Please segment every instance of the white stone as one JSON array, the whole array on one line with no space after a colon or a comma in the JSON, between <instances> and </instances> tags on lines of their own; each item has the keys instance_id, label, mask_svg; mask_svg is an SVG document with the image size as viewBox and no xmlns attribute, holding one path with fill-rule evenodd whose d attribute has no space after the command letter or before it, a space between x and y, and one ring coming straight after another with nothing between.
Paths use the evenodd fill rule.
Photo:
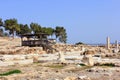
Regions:
<instances>
[{"instance_id":1,"label":"white stone","mask_svg":"<svg viewBox=\"0 0 120 80\"><path fill-rule=\"evenodd\" d=\"M89 66L93 66L94 65L94 61L92 56L90 55L86 55L82 58L84 59L82 60L85 65Z\"/></svg>"},{"instance_id":2,"label":"white stone","mask_svg":"<svg viewBox=\"0 0 120 80\"><path fill-rule=\"evenodd\" d=\"M108 36L106 40L107 44L106 42L106 48L109 49L110 49L110 38Z\"/></svg>"},{"instance_id":3,"label":"white stone","mask_svg":"<svg viewBox=\"0 0 120 80\"><path fill-rule=\"evenodd\" d=\"M33 63L33 59L25 59L27 60L24 60L12 61L16 64L32 64Z\"/></svg>"},{"instance_id":4,"label":"white stone","mask_svg":"<svg viewBox=\"0 0 120 80\"><path fill-rule=\"evenodd\" d=\"M60 51L58 55L58 60L63 63L67 62L65 60L64 53L63 53Z\"/></svg>"},{"instance_id":5,"label":"white stone","mask_svg":"<svg viewBox=\"0 0 120 80\"><path fill-rule=\"evenodd\" d=\"M14 62L10 61L6 62L0 61L0 66L5 66L14 65Z\"/></svg>"}]
</instances>

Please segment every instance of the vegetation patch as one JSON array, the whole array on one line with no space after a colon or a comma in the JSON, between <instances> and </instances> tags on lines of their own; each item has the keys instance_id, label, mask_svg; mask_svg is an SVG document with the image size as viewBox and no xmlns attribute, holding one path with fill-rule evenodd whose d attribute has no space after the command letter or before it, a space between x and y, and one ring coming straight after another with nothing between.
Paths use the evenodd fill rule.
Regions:
<instances>
[{"instance_id":1,"label":"vegetation patch","mask_svg":"<svg viewBox=\"0 0 120 80\"><path fill-rule=\"evenodd\" d=\"M82 64L78 64L81 66L85 66L87 65L80 63Z\"/></svg>"},{"instance_id":2,"label":"vegetation patch","mask_svg":"<svg viewBox=\"0 0 120 80\"><path fill-rule=\"evenodd\" d=\"M81 71L92 68L94 66L83 66L83 67L70 70L70 71L74 72Z\"/></svg>"},{"instance_id":3,"label":"vegetation patch","mask_svg":"<svg viewBox=\"0 0 120 80\"><path fill-rule=\"evenodd\" d=\"M64 65L50 65L45 67L55 68L59 68L60 69L64 67Z\"/></svg>"},{"instance_id":4,"label":"vegetation patch","mask_svg":"<svg viewBox=\"0 0 120 80\"><path fill-rule=\"evenodd\" d=\"M13 74L17 74L22 72L19 70L13 70L0 74L0 76L7 76Z\"/></svg>"},{"instance_id":5,"label":"vegetation patch","mask_svg":"<svg viewBox=\"0 0 120 80\"><path fill-rule=\"evenodd\" d=\"M111 63L106 63L102 64L95 64L95 66L104 66L111 67L115 67L115 64Z\"/></svg>"},{"instance_id":6,"label":"vegetation patch","mask_svg":"<svg viewBox=\"0 0 120 80\"><path fill-rule=\"evenodd\" d=\"M83 42L79 42L74 45L84 45L84 43Z\"/></svg>"},{"instance_id":7,"label":"vegetation patch","mask_svg":"<svg viewBox=\"0 0 120 80\"><path fill-rule=\"evenodd\" d=\"M115 64L111 63L104 63L106 64L102 64L99 66L104 66L115 67Z\"/></svg>"}]
</instances>

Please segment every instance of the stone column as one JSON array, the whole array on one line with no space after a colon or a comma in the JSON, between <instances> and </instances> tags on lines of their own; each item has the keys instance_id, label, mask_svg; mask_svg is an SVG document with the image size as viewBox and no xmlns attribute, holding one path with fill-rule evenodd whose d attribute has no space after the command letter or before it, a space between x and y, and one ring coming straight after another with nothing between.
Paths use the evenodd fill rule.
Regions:
<instances>
[{"instance_id":1,"label":"stone column","mask_svg":"<svg viewBox=\"0 0 120 80\"><path fill-rule=\"evenodd\" d=\"M82 52L85 52L86 49L82 46Z\"/></svg>"},{"instance_id":2,"label":"stone column","mask_svg":"<svg viewBox=\"0 0 120 80\"><path fill-rule=\"evenodd\" d=\"M117 40L115 41L116 49L118 49L119 45Z\"/></svg>"},{"instance_id":3,"label":"stone column","mask_svg":"<svg viewBox=\"0 0 120 80\"><path fill-rule=\"evenodd\" d=\"M63 54L60 50L58 57L58 60L63 63L65 63L66 62L64 56L64 52Z\"/></svg>"},{"instance_id":4,"label":"stone column","mask_svg":"<svg viewBox=\"0 0 120 80\"><path fill-rule=\"evenodd\" d=\"M106 42L106 49L110 49L110 39L111 38L107 37Z\"/></svg>"},{"instance_id":5,"label":"stone column","mask_svg":"<svg viewBox=\"0 0 120 80\"><path fill-rule=\"evenodd\" d=\"M116 54L119 50L119 45L117 39L115 42L115 46Z\"/></svg>"}]
</instances>

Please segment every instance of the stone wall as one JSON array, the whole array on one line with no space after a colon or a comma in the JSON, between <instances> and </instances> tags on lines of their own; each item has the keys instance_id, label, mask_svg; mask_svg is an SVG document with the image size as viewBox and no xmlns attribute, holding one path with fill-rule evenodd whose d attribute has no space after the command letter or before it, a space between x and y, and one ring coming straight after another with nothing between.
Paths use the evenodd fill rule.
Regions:
<instances>
[{"instance_id":1,"label":"stone wall","mask_svg":"<svg viewBox=\"0 0 120 80\"><path fill-rule=\"evenodd\" d=\"M37 61L38 60L38 56L40 55L37 54L30 54L26 55L0 55L0 66L4 66L15 65L19 65L28 64L32 64L32 63Z\"/></svg>"}]
</instances>

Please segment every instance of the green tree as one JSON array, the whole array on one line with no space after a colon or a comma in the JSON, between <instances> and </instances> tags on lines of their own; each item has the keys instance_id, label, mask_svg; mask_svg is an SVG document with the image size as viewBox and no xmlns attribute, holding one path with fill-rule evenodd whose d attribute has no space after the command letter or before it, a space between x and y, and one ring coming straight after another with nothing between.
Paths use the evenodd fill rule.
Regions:
<instances>
[{"instance_id":1,"label":"green tree","mask_svg":"<svg viewBox=\"0 0 120 80\"><path fill-rule=\"evenodd\" d=\"M27 24L23 25L24 24L19 24L20 30L18 33L19 35L22 34L26 34L31 33L31 30Z\"/></svg>"},{"instance_id":2,"label":"green tree","mask_svg":"<svg viewBox=\"0 0 120 80\"><path fill-rule=\"evenodd\" d=\"M40 33L41 29L41 26L39 24L35 23L31 23L30 26L33 32L36 33Z\"/></svg>"},{"instance_id":3,"label":"green tree","mask_svg":"<svg viewBox=\"0 0 120 80\"><path fill-rule=\"evenodd\" d=\"M50 27L42 27L41 30L42 33L45 33L52 36L54 32L54 29Z\"/></svg>"},{"instance_id":4,"label":"green tree","mask_svg":"<svg viewBox=\"0 0 120 80\"><path fill-rule=\"evenodd\" d=\"M3 26L3 23L1 17L0 20L0 26Z\"/></svg>"},{"instance_id":5,"label":"green tree","mask_svg":"<svg viewBox=\"0 0 120 80\"><path fill-rule=\"evenodd\" d=\"M48 27L47 30L47 34L52 36L54 33L54 29L50 27Z\"/></svg>"},{"instance_id":6,"label":"green tree","mask_svg":"<svg viewBox=\"0 0 120 80\"><path fill-rule=\"evenodd\" d=\"M59 37L59 41L65 43L67 42L67 33L65 32Z\"/></svg>"},{"instance_id":7,"label":"green tree","mask_svg":"<svg viewBox=\"0 0 120 80\"><path fill-rule=\"evenodd\" d=\"M61 27L57 26L55 29L55 33L56 39L60 36L61 31Z\"/></svg>"},{"instance_id":8,"label":"green tree","mask_svg":"<svg viewBox=\"0 0 120 80\"><path fill-rule=\"evenodd\" d=\"M9 34L12 34L14 39L15 33L20 31L20 28L16 19L8 19L4 21L4 24L5 30L9 30Z\"/></svg>"},{"instance_id":9,"label":"green tree","mask_svg":"<svg viewBox=\"0 0 120 80\"><path fill-rule=\"evenodd\" d=\"M0 28L0 36L3 36L3 29ZM1 17L0 20L0 27L4 25L3 24Z\"/></svg>"},{"instance_id":10,"label":"green tree","mask_svg":"<svg viewBox=\"0 0 120 80\"><path fill-rule=\"evenodd\" d=\"M57 26L55 30L56 40L58 38L60 42L62 42L66 43L67 39L67 36L66 29L64 29L64 27Z\"/></svg>"}]
</instances>

